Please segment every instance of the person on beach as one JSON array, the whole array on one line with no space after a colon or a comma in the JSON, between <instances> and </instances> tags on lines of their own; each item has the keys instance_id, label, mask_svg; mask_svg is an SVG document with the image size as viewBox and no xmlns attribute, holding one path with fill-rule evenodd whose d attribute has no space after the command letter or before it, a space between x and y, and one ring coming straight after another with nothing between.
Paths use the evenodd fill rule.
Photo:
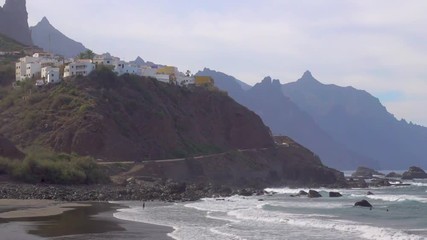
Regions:
<instances>
[{"instance_id":1,"label":"person on beach","mask_svg":"<svg viewBox=\"0 0 427 240\"><path fill-rule=\"evenodd\" d=\"M145 202L143 202L143 209L145 209Z\"/></svg>"}]
</instances>

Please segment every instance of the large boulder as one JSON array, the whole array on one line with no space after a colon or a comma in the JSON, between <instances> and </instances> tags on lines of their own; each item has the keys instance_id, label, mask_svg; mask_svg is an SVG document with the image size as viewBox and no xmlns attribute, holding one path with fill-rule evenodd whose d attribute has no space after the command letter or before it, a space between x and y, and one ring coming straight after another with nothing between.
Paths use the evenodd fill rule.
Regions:
<instances>
[{"instance_id":1,"label":"large boulder","mask_svg":"<svg viewBox=\"0 0 427 240\"><path fill-rule=\"evenodd\" d=\"M10 159L23 159L25 156L21 151L17 149L15 145L10 141L4 137L0 135L0 157L4 157Z\"/></svg>"},{"instance_id":2,"label":"large boulder","mask_svg":"<svg viewBox=\"0 0 427 240\"><path fill-rule=\"evenodd\" d=\"M391 186L390 182L386 179L374 179L374 181L373 179L369 185L373 187L378 187Z\"/></svg>"},{"instance_id":3,"label":"large boulder","mask_svg":"<svg viewBox=\"0 0 427 240\"><path fill-rule=\"evenodd\" d=\"M366 200L362 200L357 202L353 205L355 206L364 207L368 207L372 208L373 206Z\"/></svg>"},{"instance_id":4,"label":"large boulder","mask_svg":"<svg viewBox=\"0 0 427 240\"><path fill-rule=\"evenodd\" d=\"M359 178L372 178L374 174L375 175L381 175L381 176L385 175L375 170L365 167L358 167L356 171L352 174L352 177Z\"/></svg>"},{"instance_id":5,"label":"large boulder","mask_svg":"<svg viewBox=\"0 0 427 240\"><path fill-rule=\"evenodd\" d=\"M408 171L404 172L402 176L402 179L409 179L420 178L422 179L427 178L427 173L422 169L418 167L414 166L411 166Z\"/></svg>"},{"instance_id":6,"label":"large boulder","mask_svg":"<svg viewBox=\"0 0 427 240\"><path fill-rule=\"evenodd\" d=\"M309 190L308 195L309 198L318 198L322 197L320 193L314 190Z\"/></svg>"},{"instance_id":7,"label":"large boulder","mask_svg":"<svg viewBox=\"0 0 427 240\"><path fill-rule=\"evenodd\" d=\"M300 196L307 196L308 194L306 191L302 190L300 190L298 194Z\"/></svg>"},{"instance_id":8,"label":"large boulder","mask_svg":"<svg viewBox=\"0 0 427 240\"><path fill-rule=\"evenodd\" d=\"M338 192L329 192L329 197L342 197L342 194Z\"/></svg>"}]
</instances>

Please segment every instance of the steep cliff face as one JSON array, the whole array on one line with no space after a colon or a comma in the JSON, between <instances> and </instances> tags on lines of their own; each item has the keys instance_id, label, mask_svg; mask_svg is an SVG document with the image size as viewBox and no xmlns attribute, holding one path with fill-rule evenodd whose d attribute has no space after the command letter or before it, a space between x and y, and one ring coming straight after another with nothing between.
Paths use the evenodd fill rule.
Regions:
<instances>
[{"instance_id":1,"label":"steep cliff face","mask_svg":"<svg viewBox=\"0 0 427 240\"><path fill-rule=\"evenodd\" d=\"M268 128L264 125L259 117L224 94L203 89L188 89L161 83L155 80L133 76L116 77L112 72L96 72L89 78L70 81L50 88L28 90L21 93L30 97L25 101L18 99L7 108L2 106L0 114L3 123L0 127L0 132L22 146L37 144L51 147L59 152L72 152L112 161L137 161L147 159L162 159L220 152L232 149L249 149L269 147L274 145Z\"/></svg>"},{"instance_id":2,"label":"steep cliff face","mask_svg":"<svg viewBox=\"0 0 427 240\"><path fill-rule=\"evenodd\" d=\"M23 44L30 46L32 45L32 41L30 31L28 24L28 14L26 8L26 0L6 0L6 1L2 9L0 6L0 33L5 35Z\"/></svg>"},{"instance_id":3,"label":"steep cliff face","mask_svg":"<svg viewBox=\"0 0 427 240\"><path fill-rule=\"evenodd\" d=\"M58 30L50 23L45 16L36 26L31 27L31 33L32 39L35 45L42 48L47 51L67 57L75 57L80 53L85 51L86 47L81 43L73 40L62 33Z\"/></svg>"}]
</instances>

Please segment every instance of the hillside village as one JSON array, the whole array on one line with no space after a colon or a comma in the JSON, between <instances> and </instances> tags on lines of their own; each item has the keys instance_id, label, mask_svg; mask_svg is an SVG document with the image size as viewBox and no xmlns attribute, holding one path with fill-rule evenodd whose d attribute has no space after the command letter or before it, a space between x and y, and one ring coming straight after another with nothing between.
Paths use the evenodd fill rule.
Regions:
<instances>
[{"instance_id":1,"label":"hillside village","mask_svg":"<svg viewBox=\"0 0 427 240\"><path fill-rule=\"evenodd\" d=\"M39 52L27 57L20 58L16 65L16 82L23 81L27 79L31 79L35 80L37 86L42 86L46 84L58 83L67 78L78 76L87 76L93 71L99 67L104 66L109 68L119 76L126 74L130 74L153 78L159 81L182 86L189 86L193 85L197 86L214 87L214 81L211 77L205 76L194 76L188 71L185 73L178 71L178 68L173 66L165 66L148 63L127 62L123 61L118 57L111 56L108 52L100 55L94 54L93 58L78 58L64 59L51 53Z\"/></svg>"}]
</instances>

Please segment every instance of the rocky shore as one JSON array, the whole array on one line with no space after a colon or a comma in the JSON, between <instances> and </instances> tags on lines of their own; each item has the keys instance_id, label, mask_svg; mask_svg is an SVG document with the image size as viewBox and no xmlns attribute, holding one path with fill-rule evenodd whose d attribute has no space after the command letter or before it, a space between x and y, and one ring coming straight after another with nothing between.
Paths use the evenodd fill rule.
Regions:
<instances>
[{"instance_id":1,"label":"rocky shore","mask_svg":"<svg viewBox=\"0 0 427 240\"><path fill-rule=\"evenodd\" d=\"M34 185L30 184L12 183L0 183L0 199L38 199L62 201L76 202L85 201L148 201L152 200L167 201L194 201L204 197L230 196L235 194L246 195L263 194L264 192L260 190L249 188L235 190L225 187L218 187L210 185L201 185L193 184L189 185L182 183L167 182L156 184L149 184L143 185L134 183L130 183L125 186L109 184L110 185L87 185L69 186L41 184Z\"/></svg>"}]
</instances>

